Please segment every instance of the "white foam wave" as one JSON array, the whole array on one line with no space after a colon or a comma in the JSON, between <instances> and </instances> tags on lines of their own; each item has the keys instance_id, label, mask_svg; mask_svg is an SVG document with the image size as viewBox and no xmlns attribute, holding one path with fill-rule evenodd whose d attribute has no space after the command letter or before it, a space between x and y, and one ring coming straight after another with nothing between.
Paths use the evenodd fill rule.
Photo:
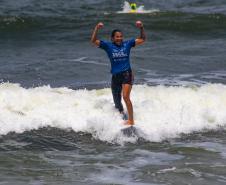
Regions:
<instances>
[{"instance_id":1,"label":"white foam wave","mask_svg":"<svg viewBox=\"0 0 226 185\"><path fill-rule=\"evenodd\" d=\"M148 13L152 13L159 12L159 11L158 9L154 9L146 10L144 9L144 5L140 5L142 6L138 6L136 12L134 13L139 13L143 14ZM132 9L131 10L130 3L126 1L125 0L123 7L122 6L123 10L121 11L116 12L118 13L131 13Z\"/></svg>"},{"instance_id":2,"label":"white foam wave","mask_svg":"<svg viewBox=\"0 0 226 185\"><path fill-rule=\"evenodd\" d=\"M46 86L26 89L17 84L5 83L0 85L0 135L6 134L12 131L20 133L26 130L37 129L41 127L50 126L65 129L70 128L77 132L81 131L91 134L98 139L109 142L116 142L120 143L127 142L135 142L137 138L130 138L123 136L120 130L123 126L123 121L120 115L114 108L110 89L88 90L73 90L65 87L61 88L53 88ZM160 141L167 138L177 137L180 133L190 133L194 131L201 131L204 129L215 129L226 124L226 86L219 84L209 84L199 87L174 87L158 86L152 87L144 85L134 85L131 97L134 105L136 127L144 133L143 137L150 141Z\"/></svg>"}]
</instances>

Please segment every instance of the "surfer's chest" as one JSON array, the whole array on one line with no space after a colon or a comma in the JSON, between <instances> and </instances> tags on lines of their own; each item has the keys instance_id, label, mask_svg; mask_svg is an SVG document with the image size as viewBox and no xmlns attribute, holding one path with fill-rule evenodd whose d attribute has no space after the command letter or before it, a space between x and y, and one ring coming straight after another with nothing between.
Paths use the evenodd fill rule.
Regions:
<instances>
[{"instance_id":1,"label":"surfer's chest","mask_svg":"<svg viewBox=\"0 0 226 185\"><path fill-rule=\"evenodd\" d=\"M111 50L112 58L122 58L130 56L129 55L128 49L125 47L112 47L112 52Z\"/></svg>"}]
</instances>

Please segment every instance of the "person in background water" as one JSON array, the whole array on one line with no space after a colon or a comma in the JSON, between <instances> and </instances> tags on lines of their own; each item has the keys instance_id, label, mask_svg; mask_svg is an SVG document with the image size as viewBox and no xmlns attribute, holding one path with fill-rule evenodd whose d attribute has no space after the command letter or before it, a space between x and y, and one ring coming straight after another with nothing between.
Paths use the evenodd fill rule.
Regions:
<instances>
[{"instance_id":1,"label":"person in background water","mask_svg":"<svg viewBox=\"0 0 226 185\"><path fill-rule=\"evenodd\" d=\"M124 115L124 111L123 106L121 102L121 95L122 95L127 108L128 118L125 122L126 125L134 125L133 108L132 103L130 99L130 95L133 83L133 75L130 64L130 52L131 48L141 44L145 42L146 37L145 35L143 23L137 20L136 25L140 30L140 35L138 38L125 41L123 41L123 34L121 30L116 29L112 31L111 36L111 42L100 40L96 37L99 29L103 28L103 23L98 23L92 33L91 42L100 48L106 51L111 63L111 71L112 75L111 86L113 98L115 106L119 111L120 113Z\"/></svg>"},{"instance_id":2,"label":"person in background water","mask_svg":"<svg viewBox=\"0 0 226 185\"><path fill-rule=\"evenodd\" d=\"M132 3L130 4L131 10L131 12L136 12L137 8L137 7L136 3Z\"/></svg>"}]
</instances>

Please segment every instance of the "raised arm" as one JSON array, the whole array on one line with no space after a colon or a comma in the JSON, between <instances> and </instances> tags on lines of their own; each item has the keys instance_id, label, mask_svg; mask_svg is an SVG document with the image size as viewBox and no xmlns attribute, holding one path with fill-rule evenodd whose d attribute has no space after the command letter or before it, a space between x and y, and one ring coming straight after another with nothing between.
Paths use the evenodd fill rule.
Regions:
<instances>
[{"instance_id":1,"label":"raised arm","mask_svg":"<svg viewBox=\"0 0 226 185\"><path fill-rule=\"evenodd\" d=\"M97 37L98 30L102 28L104 26L103 23L101 23L101 22L97 24L94 29L92 34L91 41L91 42L97 46L100 46L100 41Z\"/></svg>"},{"instance_id":2,"label":"raised arm","mask_svg":"<svg viewBox=\"0 0 226 185\"><path fill-rule=\"evenodd\" d=\"M143 23L140 21L138 21L137 20L136 25L140 30L140 35L137 39L136 37L135 44L135 45L139 45L145 42L146 38L146 35L145 35Z\"/></svg>"}]
</instances>

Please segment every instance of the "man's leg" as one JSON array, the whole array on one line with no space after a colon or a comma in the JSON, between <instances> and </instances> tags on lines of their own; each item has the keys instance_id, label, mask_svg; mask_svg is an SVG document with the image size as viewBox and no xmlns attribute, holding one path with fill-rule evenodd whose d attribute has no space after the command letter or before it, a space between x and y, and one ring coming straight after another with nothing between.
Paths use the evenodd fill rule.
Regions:
<instances>
[{"instance_id":1,"label":"man's leg","mask_svg":"<svg viewBox=\"0 0 226 185\"><path fill-rule=\"evenodd\" d=\"M135 124L134 123L133 112L133 108L132 103L130 99L130 94L132 87L132 85L128 84L123 84L122 86L123 98L125 102L127 109L128 115L128 119L126 123L126 124L131 125Z\"/></svg>"},{"instance_id":2,"label":"man's leg","mask_svg":"<svg viewBox=\"0 0 226 185\"><path fill-rule=\"evenodd\" d=\"M115 77L112 77L111 86L112 93L114 102L116 109L118 109L120 113L123 113L123 106L121 102L122 85L122 83L121 85Z\"/></svg>"}]
</instances>

